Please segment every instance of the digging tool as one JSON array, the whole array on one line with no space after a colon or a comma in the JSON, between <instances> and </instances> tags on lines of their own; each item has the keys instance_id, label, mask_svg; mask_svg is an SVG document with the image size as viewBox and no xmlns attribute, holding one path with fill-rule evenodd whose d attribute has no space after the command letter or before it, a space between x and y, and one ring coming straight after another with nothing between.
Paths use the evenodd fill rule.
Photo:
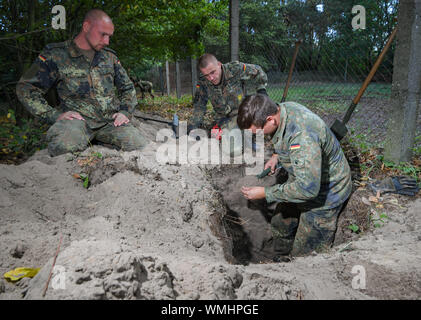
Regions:
<instances>
[{"instance_id":1,"label":"digging tool","mask_svg":"<svg viewBox=\"0 0 421 320\"><path fill-rule=\"evenodd\" d=\"M359 91L348 108L346 113L342 121L336 120L330 128L335 135L338 140L340 141L344 138L348 131L346 125L349 120L359 101L372 79L383 59L393 40L395 36L397 31L397 27L395 27L390 36L385 46L376 61L371 70L369 74L365 80Z\"/></svg>"},{"instance_id":2,"label":"digging tool","mask_svg":"<svg viewBox=\"0 0 421 320\"><path fill-rule=\"evenodd\" d=\"M303 41L299 40L295 42L295 49L289 72L286 85L284 89L283 98L282 96L281 103L285 102L287 95L290 83L292 76L293 71L295 66L296 56L297 58L299 48L302 42Z\"/></svg>"},{"instance_id":3,"label":"digging tool","mask_svg":"<svg viewBox=\"0 0 421 320\"><path fill-rule=\"evenodd\" d=\"M261 179L265 177L271 172L271 168L270 167L266 169L261 172L261 173L255 176L260 179ZM278 163L275 168L275 171L283 167L282 166L282 165Z\"/></svg>"},{"instance_id":4,"label":"digging tool","mask_svg":"<svg viewBox=\"0 0 421 320\"><path fill-rule=\"evenodd\" d=\"M138 118L145 120L153 121L161 123L169 124L174 132L176 138L178 139L179 135L178 132L179 124L179 120L177 115L175 114L174 113L172 121L162 120L144 116L144 115L139 112L136 111L134 114L135 117Z\"/></svg>"}]
</instances>

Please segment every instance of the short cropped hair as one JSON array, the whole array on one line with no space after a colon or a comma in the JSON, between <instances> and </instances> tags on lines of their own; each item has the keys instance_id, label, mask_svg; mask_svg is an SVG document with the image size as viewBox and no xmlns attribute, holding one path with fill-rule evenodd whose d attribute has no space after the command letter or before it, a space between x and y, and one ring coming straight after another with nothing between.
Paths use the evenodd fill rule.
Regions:
<instances>
[{"instance_id":1,"label":"short cropped hair","mask_svg":"<svg viewBox=\"0 0 421 320\"><path fill-rule=\"evenodd\" d=\"M244 100L240 104L238 113L237 122L239 128L243 130L248 129L254 124L257 128L263 128L266 122L267 117L274 115L278 112L278 108L277 104L270 99L267 95L261 94L253 94L255 95L246 96Z\"/></svg>"},{"instance_id":2,"label":"short cropped hair","mask_svg":"<svg viewBox=\"0 0 421 320\"><path fill-rule=\"evenodd\" d=\"M111 20L111 19L103 10L94 8L96 9L91 9L86 13L83 21L85 22L86 21L92 22L97 21L105 17Z\"/></svg>"},{"instance_id":3,"label":"short cropped hair","mask_svg":"<svg viewBox=\"0 0 421 320\"><path fill-rule=\"evenodd\" d=\"M216 57L212 54L208 53L204 53L198 60L198 65L199 69L203 69L207 67L210 63L217 63L218 61Z\"/></svg>"}]
</instances>

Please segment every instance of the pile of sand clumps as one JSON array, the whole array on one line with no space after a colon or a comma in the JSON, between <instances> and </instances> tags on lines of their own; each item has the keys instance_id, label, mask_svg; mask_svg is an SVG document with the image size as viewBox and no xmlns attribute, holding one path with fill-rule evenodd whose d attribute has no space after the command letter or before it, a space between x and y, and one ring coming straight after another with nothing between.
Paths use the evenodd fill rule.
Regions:
<instances>
[{"instance_id":1,"label":"pile of sand clumps","mask_svg":"<svg viewBox=\"0 0 421 320\"><path fill-rule=\"evenodd\" d=\"M252 261L248 265L238 263L241 254L235 246L226 216L229 212L224 196L212 180L215 166L197 165L159 164L154 156L158 145L152 142L143 152L123 152L95 146L76 156L68 154L52 158L42 149L26 162L18 166L0 165L0 274L18 267L42 268L34 278L25 278L15 283L0 280L0 299L276 299L346 299L401 298L420 299L420 292L420 200L390 215L392 219L385 228L363 235L346 248L336 247L327 252L294 259L291 263L273 263ZM366 289L353 288L353 265L364 265L367 270ZM60 238L62 242L45 298L43 294ZM85 188L79 176L89 174L89 188ZM258 250L257 241L252 242L254 251Z\"/></svg>"}]
</instances>

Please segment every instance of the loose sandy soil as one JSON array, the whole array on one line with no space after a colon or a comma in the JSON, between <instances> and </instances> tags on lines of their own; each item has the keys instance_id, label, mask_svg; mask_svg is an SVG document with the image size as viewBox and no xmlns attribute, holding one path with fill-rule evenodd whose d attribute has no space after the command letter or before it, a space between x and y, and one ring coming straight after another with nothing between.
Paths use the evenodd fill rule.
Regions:
<instances>
[{"instance_id":1,"label":"loose sandy soil","mask_svg":"<svg viewBox=\"0 0 421 320\"><path fill-rule=\"evenodd\" d=\"M421 200L419 196L414 199L401 196L389 196L381 199L388 217L380 228L369 227L362 234L356 235L345 227L352 218L350 211L342 216L338 230L338 240L330 251L293 259L290 263L269 263L270 251L270 231L267 218L259 206L252 206L240 196L238 188L243 184L269 184L274 182L273 176L259 181L253 176L245 176L242 168L237 165L226 166L158 164L155 157L159 144L152 143L142 152L121 152L96 145L77 156L68 154L52 158L43 149L21 165L0 165L0 274L18 267L42 268L33 279L25 278L13 284L0 278L0 299L278 299L421 299ZM62 241L54 273L44 298L42 296L61 236ZM146 124L142 126L145 135L152 140L160 125ZM85 189L82 181L73 176L81 173L89 173L90 187ZM353 193L355 198L368 197L368 191ZM366 203L365 211L376 210L375 203ZM101 158L95 157L95 152L101 153Z\"/></svg>"}]
</instances>

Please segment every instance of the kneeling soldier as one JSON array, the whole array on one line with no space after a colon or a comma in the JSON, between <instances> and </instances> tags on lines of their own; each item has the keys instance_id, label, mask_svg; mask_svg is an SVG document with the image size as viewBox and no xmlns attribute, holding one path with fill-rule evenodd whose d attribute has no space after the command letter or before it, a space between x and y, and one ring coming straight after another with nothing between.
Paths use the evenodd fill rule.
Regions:
<instances>
[{"instance_id":1,"label":"kneeling soldier","mask_svg":"<svg viewBox=\"0 0 421 320\"><path fill-rule=\"evenodd\" d=\"M336 229L338 216L344 204L349 197L352 189L351 174L350 168L338 141L332 132L326 125L322 119L302 105L294 102L288 102L277 104L265 95L257 94L245 98L239 108L237 121L240 129L251 129L254 134L259 129L263 129L263 134L271 136L275 152L269 161L265 164L265 168L271 168L272 174L279 163L288 173L288 182L280 184L269 187L242 187L241 191L246 199L252 200L265 198L269 202L279 202L276 212L271 221L275 251L279 254L273 259L280 262L287 255L299 256L328 248L333 242Z\"/></svg>"}]
</instances>

